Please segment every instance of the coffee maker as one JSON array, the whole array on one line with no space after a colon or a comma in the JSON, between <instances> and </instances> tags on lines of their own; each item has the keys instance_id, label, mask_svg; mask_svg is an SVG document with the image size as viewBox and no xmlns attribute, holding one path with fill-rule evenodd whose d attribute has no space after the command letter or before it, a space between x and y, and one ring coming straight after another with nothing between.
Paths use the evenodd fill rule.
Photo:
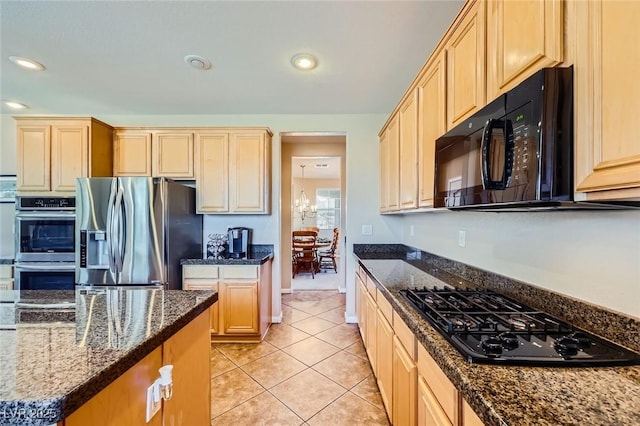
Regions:
<instances>
[{"instance_id":1,"label":"coffee maker","mask_svg":"<svg viewBox=\"0 0 640 426\"><path fill-rule=\"evenodd\" d=\"M228 228L228 253L229 257L234 258L243 258L247 257L248 253L249 244L251 236L251 229L242 227L237 227L233 228Z\"/></svg>"}]
</instances>

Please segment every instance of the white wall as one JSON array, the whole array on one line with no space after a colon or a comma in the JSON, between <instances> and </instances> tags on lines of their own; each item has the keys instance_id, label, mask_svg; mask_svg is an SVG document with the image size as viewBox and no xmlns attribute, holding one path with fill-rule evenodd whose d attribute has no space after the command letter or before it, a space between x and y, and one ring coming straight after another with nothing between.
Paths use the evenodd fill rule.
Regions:
<instances>
[{"instance_id":1,"label":"white wall","mask_svg":"<svg viewBox=\"0 0 640 426\"><path fill-rule=\"evenodd\" d=\"M5 175L16 175L16 130L15 121L8 115L3 114L0 123L0 174ZM14 258L14 204L6 203L0 203L0 258Z\"/></svg>"}]
</instances>

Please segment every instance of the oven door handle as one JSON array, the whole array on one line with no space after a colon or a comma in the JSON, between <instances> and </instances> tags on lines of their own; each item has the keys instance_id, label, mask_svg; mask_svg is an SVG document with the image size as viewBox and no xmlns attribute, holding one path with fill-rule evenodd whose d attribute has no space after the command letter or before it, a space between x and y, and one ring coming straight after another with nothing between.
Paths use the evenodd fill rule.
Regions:
<instances>
[{"instance_id":1,"label":"oven door handle","mask_svg":"<svg viewBox=\"0 0 640 426\"><path fill-rule=\"evenodd\" d=\"M61 265L54 263L39 263L35 264L15 263L13 268L26 271L75 271L75 264L71 263L65 263Z\"/></svg>"},{"instance_id":2,"label":"oven door handle","mask_svg":"<svg viewBox=\"0 0 640 426\"><path fill-rule=\"evenodd\" d=\"M75 219L75 212L71 211L66 212L54 211L45 212L37 211L39 212L27 211L17 211L15 215L17 219L49 219L54 218L71 219L71 220Z\"/></svg>"},{"instance_id":3,"label":"oven door handle","mask_svg":"<svg viewBox=\"0 0 640 426\"><path fill-rule=\"evenodd\" d=\"M39 303L19 302L15 302L15 308L44 309L71 309L76 307L75 302L48 303Z\"/></svg>"},{"instance_id":4,"label":"oven door handle","mask_svg":"<svg viewBox=\"0 0 640 426\"><path fill-rule=\"evenodd\" d=\"M117 272L122 272L123 266L124 251L123 247L124 239L124 213L123 215L124 206L123 202L124 190L122 186L118 186L114 209L114 214L115 218L114 233L117 235L114 246L114 259Z\"/></svg>"}]
</instances>

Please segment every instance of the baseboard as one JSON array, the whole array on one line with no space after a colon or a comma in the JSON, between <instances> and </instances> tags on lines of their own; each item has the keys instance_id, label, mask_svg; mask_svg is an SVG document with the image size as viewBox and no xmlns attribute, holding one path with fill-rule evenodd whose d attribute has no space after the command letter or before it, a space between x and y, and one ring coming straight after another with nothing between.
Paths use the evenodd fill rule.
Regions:
<instances>
[{"instance_id":1,"label":"baseboard","mask_svg":"<svg viewBox=\"0 0 640 426\"><path fill-rule=\"evenodd\" d=\"M357 316L348 316L346 312L345 313L345 322L348 323L358 323L358 321Z\"/></svg>"},{"instance_id":2,"label":"baseboard","mask_svg":"<svg viewBox=\"0 0 640 426\"><path fill-rule=\"evenodd\" d=\"M283 318L283 314L281 311L280 314L277 316L272 316L272 323L281 323Z\"/></svg>"},{"instance_id":3,"label":"baseboard","mask_svg":"<svg viewBox=\"0 0 640 426\"><path fill-rule=\"evenodd\" d=\"M286 288L288 289L281 289L280 293L283 294L290 294L292 293L292 289L290 288Z\"/></svg>"},{"instance_id":4,"label":"baseboard","mask_svg":"<svg viewBox=\"0 0 640 426\"><path fill-rule=\"evenodd\" d=\"M338 288L338 292L341 293L346 293L346 287L342 288Z\"/></svg>"}]
</instances>

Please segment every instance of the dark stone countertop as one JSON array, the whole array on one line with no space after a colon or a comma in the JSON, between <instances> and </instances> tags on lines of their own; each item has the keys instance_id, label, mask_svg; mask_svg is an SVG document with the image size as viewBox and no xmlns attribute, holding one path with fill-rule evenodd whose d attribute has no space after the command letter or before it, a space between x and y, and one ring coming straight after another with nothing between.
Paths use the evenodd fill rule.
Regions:
<instances>
[{"instance_id":1,"label":"dark stone countertop","mask_svg":"<svg viewBox=\"0 0 640 426\"><path fill-rule=\"evenodd\" d=\"M640 321L555 293L402 245L361 245L355 244L354 254L367 273L373 278L381 292L414 333L420 342L482 420L489 425L640 425L640 366L620 367L527 367L468 363L444 337L427 322L399 294L400 289L418 286L442 286L490 288L575 324L574 318L581 318L579 326L639 352L638 335L640 331ZM608 329L622 327L621 331L602 332L605 322L609 325Z\"/></svg>"},{"instance_id":2,"label":"dark stone countertop","mask_svg":"<svg viewBox=\"0 0 640 426\"><path fill-rule=\"evenodd\" d=\"M86 287L71 291L0 291L0 425L48 425L64 419L216 302L219 294L213 291L195 291L163 290L159 288Z\"/></svg>"},{"instance_id":3,"label":"dark stone countertop","mask_svg":"<svg viewBox=\"0 0 640 426\"><path fill-rule=\"evenodd\" d=\"M0 258L0 265L12 265L14 262L15 261L11 258Z\"/></svg>"},{"instance_id":4,"label":"dark stone countertop","mask_svg":"<svg viewBox=\"0 0 640 426\"><path fill-rule=\"evenodd\" d=\"M274 258L274 245L260 245L256 244L251 246L248 256L244 258L231 258L227 256L223 256L219 258L181 259L181 265L260 265Z\"/></svg>"}]
</instances>

